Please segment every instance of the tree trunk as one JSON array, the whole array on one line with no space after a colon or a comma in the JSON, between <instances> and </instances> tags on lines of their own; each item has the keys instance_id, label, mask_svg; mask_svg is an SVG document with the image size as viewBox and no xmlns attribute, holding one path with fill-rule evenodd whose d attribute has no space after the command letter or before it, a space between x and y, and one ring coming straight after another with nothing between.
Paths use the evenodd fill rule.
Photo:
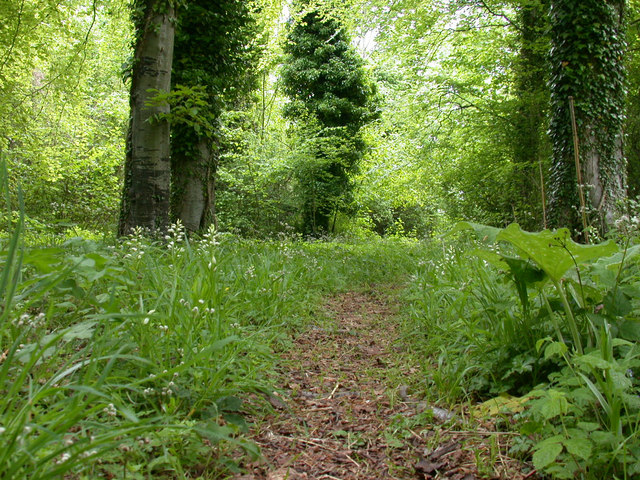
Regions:
<instances>
[{"instance_id":1,"label":"tree trunk","mask_svg":"<svg viewBox=\"0 0 640 480\"><path fill-rule=\"evenodd\" d=\"M550 133L553 144L553 161L550 186L550 215L555 227L566 226L578 231L583 230L581 218L569 104L569 96L574 98L580 157L580 166L586 199L586 209L590 225L604 232L618 214L618 203L625 197L626 167L622 149L622 126L624 103L624 33L623 26L624 0L553 0L551 12L552 32L552 74L551 85L552 113Z\"/></svg>"},{"instance_id":2,"label":"tree trunk","mask_svg":"<svg viewBox=\"0 0 640 480\"><path fill-rule=\"evenodd\" d=\"M170 167L170 135L169 124L166 119L156 119L156 115L169 114L169 105L148 106L155 94L153 90L166 92L170 90L174 35L174 13L173 8L158 0L144 0L144 9L137 31L138 36L135 47L130 100L131 115L127 140L124 187L120 217L119 235L129 234L134 228L139 227L153 231L163 231L168 227L169 219Z\"/></svg>"},{"instance_id":3,"label":"tree trunk","mask_svg":"<svg viewBox=\"0 0 640 480\"><path fill-rule=\"evenodd\" d=\"M174 218L179 219L188 232L197 232L207 229L212 222L217 231L218 226L215 210L215 180L217 169L216 149L211 146L211 141L205 137L193 137L195 145L185 151L174 151L172 159L172 210Z\"/></svg>"},{"instance_id":4,"label":"tree trunk","mask_svg":"<svg viewBox=\"0 0 640 480\"><path fill-rule=\"evenodd\" d=\"M195 147L189 152L180 153L174 152L173 161L173 202L174 216L181 221L188 232L198 232L204 225L204 221L207 205L208 166L211 155L208 141L204 138L199 138Z\"/></svg>"},{"instance_id":5,"label":"tree trunk","mask_svg":"<svg viewBox=\"0 0 640 480\"><path fill-rule=\"evenodd\" d=\"M515 69L515 86L517 98L517 106L513 113L513 135L512 140L514 171L513 183L515 187L514 214L518 214L520 222L524 228L535 230L544 225L543 196L544 186L539 173L540 163L549 155L549 144L545 133L546 117L549 108L548 67L549 37L546 32L548 25L548 0L539 0L538 2L524 3L518 12L520 50Z\"/></svg>"}]
</instances>

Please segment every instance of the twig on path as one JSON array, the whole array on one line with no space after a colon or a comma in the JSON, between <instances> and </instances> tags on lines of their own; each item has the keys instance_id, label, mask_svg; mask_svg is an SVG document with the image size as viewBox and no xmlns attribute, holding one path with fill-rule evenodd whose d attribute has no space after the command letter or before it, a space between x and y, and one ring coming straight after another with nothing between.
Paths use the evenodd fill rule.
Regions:
<instances>
[{"instance_id":1,"label":"twig on path","mask_svg":"<svg viewBox=\"0 0 640 480\"><path fill-rule=\"evenodd\" d=\"M343 452L333 448L308 440L300 438L295 439L295 440L308 444L336 453L342 455L357 466L359 469L362 466L351 457L347 454Z\"/></svg>"},{"instance_id":2,"label":"twig on path","mask_svg":"<svg viewBox=\"0 0 640 480\"><path fill-rule=\"evenodd\" d=\"M337 382L334 388L331 393L327 398L328 400L332 399L333 396L339 387L340 386L339 382Z\"/></svg>"},{"instance_id":3,"label":"twig on path","mask_svg":"<svg viewBox=\"0 0 640 480\"><path fill-rule=\"evenodd\" d=\"M441 432L441 435L445 434L449 434L463 436L490 436L494 435L499 436L518 436L521 434L517 432L504 432L494 431L496 432L488 431L459 431L448 429Z\"/></svg>"}]
</instances>

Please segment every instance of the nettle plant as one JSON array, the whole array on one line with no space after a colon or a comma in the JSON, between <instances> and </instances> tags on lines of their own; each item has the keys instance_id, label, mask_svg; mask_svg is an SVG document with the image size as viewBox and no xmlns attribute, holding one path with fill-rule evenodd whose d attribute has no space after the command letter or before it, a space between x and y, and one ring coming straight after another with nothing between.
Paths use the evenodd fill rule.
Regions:
<instances>
[{"instance_id":1,"label":"nettle plant","mask_svg":"<svg viewBox=\"0 0 640 480\"><path fill-rule=\"evenodd\" d=\"M523 416L522 433L535 442L533 449L533 463L537 470L559 478L605 478L629 478L640 473L640 443L638 437L640 414L639 382L636 378L640 364L638 342L640 338L640 303L640 269L637 261L640 245L630 246L629 239L622 250L612 241L594 245L583 245L573 242L567 229L530 233L513 224L503 229L463 222L455 230L473 229L486 245L470 252L503 271L515 285L523 317L551 322L555 335L537 339L536 348L541 354L541 361L557 360L560 368L548 376L548 383L533 390L526 398L528 408Z\"/></svg>"}]
</instances>

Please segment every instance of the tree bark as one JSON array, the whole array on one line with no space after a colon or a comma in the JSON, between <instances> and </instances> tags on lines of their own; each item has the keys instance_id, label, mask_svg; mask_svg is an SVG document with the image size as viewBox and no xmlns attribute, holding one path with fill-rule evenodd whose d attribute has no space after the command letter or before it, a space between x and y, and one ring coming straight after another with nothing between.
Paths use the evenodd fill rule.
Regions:
<instances>
[{"instance_id":1,"label":"tree bark","mask_svg":"<svg viewBox=\"0 0 640 480\"><path fill-rule=\"evenodd\" d=\"M197 144L193 150L185 154L174 153L173 164L173 176L174 180L172 201L175 216L179 219L188 232L196 232L207 228L211 220L212 200L214 169L211 168L212 158L212 151L209 140L204 137L197 138Z\"/></svg>"},{"instance_id":2,"label":"tree bark","mask_svg":"<svg viewBox=\"0 0 640 480\"><path fill-rule=\"evenodd\" d=\"M552 113L550 133L553 144L553 161L550 185L550 209L551 219L555 227L565 226L581 232L582 226L569 108L569 97L574 97L581 170L590 225L603 233L619 213L619 202L626 197L626 164L623 152L622 112L624 107L624 40L623 17L625 4L624 0L553 0L551 12L552 30L552 74L551 85Z\"/></svg>"},{"instance_id":3,"label":"tree bark","mask_svg":"<svg viewBox=\"0 0 640 480\"><path fill-rule=\"evenodd\" d=\"M139 227L153 231L165 231L169 224L170 162L170 127L167 119L160 119L156 116L169 113L169 105L153 105L149 104L155 94L152 90L168 92L170 88L174 38L174 11L169 2L157 0L143 0L144 9L137 33L138 37L135 46L130 99L130 121L127 144L124 185L118 235L128 235L134 228Z\"/></svg>"}]
</instances>

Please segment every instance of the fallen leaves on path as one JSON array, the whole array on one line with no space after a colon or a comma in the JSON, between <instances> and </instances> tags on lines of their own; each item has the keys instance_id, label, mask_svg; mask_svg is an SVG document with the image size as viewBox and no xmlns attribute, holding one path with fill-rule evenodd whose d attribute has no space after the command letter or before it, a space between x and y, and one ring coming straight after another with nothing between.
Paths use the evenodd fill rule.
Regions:
<instances>
[{"instance_id":1,"label":"fallen leaves on path","mask_svg":"<svg viewBox=\"0 0 640 480\"><path fill-rule=\"evenodd\" d=\"M387 298L363 293L350 292L332 298L326 305L329 320L312 325L295 339L293 348L281 354L283 361L281 395L273 395L269 400L275 411L265 418L255 419L253 439L260 446L264 459L244 466L247 472L235 480L279 480L436 479L469 480L477 478L521 478L508 465L503 476L499 468L489 467L487 472L479 473L478 452L485 447L483 435L473 441L463 433L453 431L444 435L435 424L448 419L449 413L441 409L432 410L422 402L412 401L407 392L410 376L417 374L417 367L406 364L397 341L394 307Z\"/></svg>"}]
</instances>

